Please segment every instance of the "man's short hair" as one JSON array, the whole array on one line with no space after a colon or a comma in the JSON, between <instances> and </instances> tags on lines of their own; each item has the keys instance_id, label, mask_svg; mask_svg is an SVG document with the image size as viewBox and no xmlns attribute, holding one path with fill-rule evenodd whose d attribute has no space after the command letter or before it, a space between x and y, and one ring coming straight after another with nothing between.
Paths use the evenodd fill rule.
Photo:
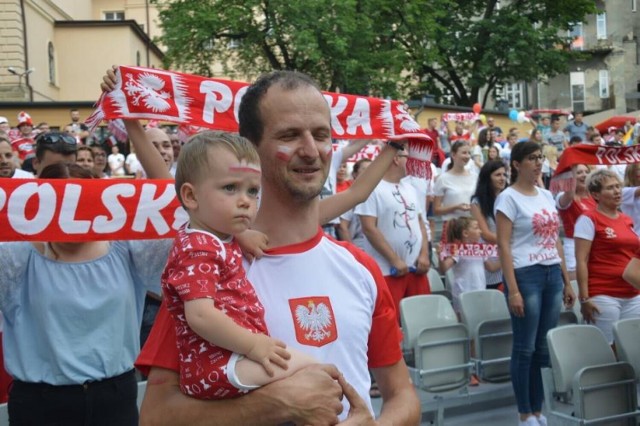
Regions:
<instances>
[{"instance_id":1,"label":"man's short hair","mask_svg":"<svg viewBox=\"0 0 640 426\"><path fill-rule=\"evenodd\" d=\"M209 153L211 149L219 147L228 151L233 154L239 161L244 160L252 164L260 165L260 160L257 152L254 146L244 137L231 133L219 131L203 131L193 136L182 148L178 159L175 177L175 187L178 200L182 203L180 191L184 183L196 183L208 175L211 166L209 163Z\"/></svg>"},{"instance_id":2,"label":"man's short hair","mask_svg":"<svg viewBox=\"0 0 640 426\"><path fill-rule=\"evenodd\" d=\"M263 135L264 125L260 112L260 104L270 87L277 85L286 90L293 90L298 88L307 86L316 88L320 91L318 84L310 77L305 74L293 71L276 71L261 76L250 86L242 98L238 113L239 121L239 134L258 146Z\"/></svg>"},{"instance_id":3,"label":"man's short hair","mask_svg":"<svg viewBox=\"0 0 640 426\"><path fill-rule=\"evenodd\" d=\"M65 155L76 154L78 147L77 140L72 136L61 132L54 131L47 133L43 133L37 136L35 140L36 146L36 157L40 162L44 158L45 152L48 151Z\"/></svg>"},{"instance_id":4,"label":"man's short hair","mask_svg":"<svg viewBox=\"0 0 640 426\"><path fill-rule=\"evenodd\" d=\"M572 145L578 144L582 142L582 138L579 136L572 136L569 141L569 145L571 146Z\"/></svg>"}]
</instances>

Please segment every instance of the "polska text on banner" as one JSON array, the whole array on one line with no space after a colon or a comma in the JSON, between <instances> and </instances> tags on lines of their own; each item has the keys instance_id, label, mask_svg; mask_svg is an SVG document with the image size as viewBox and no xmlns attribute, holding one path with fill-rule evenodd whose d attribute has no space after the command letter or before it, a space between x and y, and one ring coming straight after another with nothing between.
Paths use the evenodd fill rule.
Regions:
<instances>
[{"instance_id":1,"label":"polska text on banner","mask_svg":"<svg viewBox=\"0 0 640 426\"><path fill-rule=\"evenodd\" d=\"M126 118L160 120L233 132L238 132L238 111L241 99L248 87L247 83L205 77L150 68L119 66L117 73L116 89L103 94L99 101L97 110L87 119L86 124L93 129L104 119ZM432 141L407 111L402 102L377 98L326 92L322 93L330 107L332 131L332 137L340 139L360 139L364 138L401 139L411 138Z\"/></svg>"},{"instance_id":2,"label":"polska text on banner","mask_svg":"<svg viewBox=\"0 0 640 426\"><path fill-rule=\"evenodd\" d=\"M188 217L175 196L175 189L173 180L71 179L36 180L32 179L0 179L0 241L80 241L150 239L171 238Z\"/></svg>"},{"instance_id":3,"label":"polska text on banner","mask_svg":"<svg viewBox=\"0 0 640 426\"><path fill-rule=\"evenodd\" d=\"M367 144L364 148L357 152L351 157L346 162L353 163L365 159L373 161L379 154L381 149L380 146L373 144ZM334 143L332 146L334 152L340 148L340 145Z\"/></svg>"},{"instance_id":4,"label":"polska text on banner","mask_svg":"<svg viewBox=\"0 0 640 426\"><path fill-rule=\"evenodd\" d=\"M441 260L451 256L461 258L489 258L498 256L498 249L496 244L476 243L448 243L443 246L440 255Z\"/></svg>"}]
</instances>

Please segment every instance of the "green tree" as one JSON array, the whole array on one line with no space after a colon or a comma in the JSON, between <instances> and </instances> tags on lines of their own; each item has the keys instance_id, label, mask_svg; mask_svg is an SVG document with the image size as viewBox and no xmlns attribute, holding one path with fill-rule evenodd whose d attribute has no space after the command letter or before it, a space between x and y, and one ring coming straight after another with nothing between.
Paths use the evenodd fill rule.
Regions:
<instances>
[{"instance_id":1,"label":"green tree","mask_svg":"<svg viewBox=\"0 0 640 426\"><path fill-rule=\"evenodd\" d=\"M567 49L568 39L566 35L573 23L583 22L588 14L596 12L595 2L591 0L514 0L510 1L486 0L427 0L432 10L425 9L417 2L412 2L412 8L397 8L398 22L396 40L405 50L407 56L406 65L420 85L420 91L441 95L446 92L453 96L455 104L469 106L479 101L484 105L495 86L515 81L529 81L552 77L568 71L568 62L578 54ZM421 24L427 17L435 21L425 38L420 32ZM480 89L486 89L483 99L479 99Z\"/></svg>"},{"instance_id":2,"label":"green tree","mask_svg":"<svg viewBox=\"0 0 640 426\"><path fill-rule=\"evenodd\" d=\"M182 0L178 1L155 1L161 6L160 21L164 33L159 41L167 48L164 66L181 68L187 71L209 76L213 75L212 64L222 63L224 74L234 78L251 77L270 70L297 70L311 75L327 90L359 94L397 95L397 82L400 78L403 52L389 42L392 32L389 24L380 25L384 14L389 14L388 8L383 7L389 0Z\"/></svg>"}]
</instances>

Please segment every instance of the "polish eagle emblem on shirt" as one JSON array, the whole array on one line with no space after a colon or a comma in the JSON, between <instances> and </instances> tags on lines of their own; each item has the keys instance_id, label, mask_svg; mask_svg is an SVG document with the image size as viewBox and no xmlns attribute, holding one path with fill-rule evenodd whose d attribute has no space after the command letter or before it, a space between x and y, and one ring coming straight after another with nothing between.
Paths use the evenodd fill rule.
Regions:
<instances>
[{"instance_id":1,"label":"polish eagle emblem on shirt","mask_svg":"<svg viewBox=\"0 0 640 426\"><path fill-rule=\"evenodd\" d=\"M337 339L337 330L332 307L328 297L307 297L305 298L293 299L289 300L290 307L294 322L297 339L299 343L306 345L320 347Z\"/></svg>"}]
</instances>

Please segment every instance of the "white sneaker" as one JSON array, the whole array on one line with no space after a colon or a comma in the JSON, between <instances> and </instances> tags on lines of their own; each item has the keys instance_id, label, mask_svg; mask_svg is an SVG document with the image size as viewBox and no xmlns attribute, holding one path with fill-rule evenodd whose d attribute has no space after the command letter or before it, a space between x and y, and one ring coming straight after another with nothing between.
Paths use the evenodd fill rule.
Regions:
<instances>
[{"instance_id":1,"label":"white sneaker","mask_svg":"<svg viewBox=\"0 0 640 426\"><path fill-rule=\"evenodd\" d=\"M548 425L547 418L542 414L541 413L539 417L537 417L537 420L540 426L546 426Z\"/></svg>"},{"instance_id":2,"label":"white sneaker","mask_svg":"<svg viewBox=\"0 0 640 426\"><path fill-rule=\"evenodd\" d=\"M525 420L524 421L520 420L518 424L520 426L539 426L540 424L537 417L533 415L531 415Z\"/></svg>"}]
</instances>

